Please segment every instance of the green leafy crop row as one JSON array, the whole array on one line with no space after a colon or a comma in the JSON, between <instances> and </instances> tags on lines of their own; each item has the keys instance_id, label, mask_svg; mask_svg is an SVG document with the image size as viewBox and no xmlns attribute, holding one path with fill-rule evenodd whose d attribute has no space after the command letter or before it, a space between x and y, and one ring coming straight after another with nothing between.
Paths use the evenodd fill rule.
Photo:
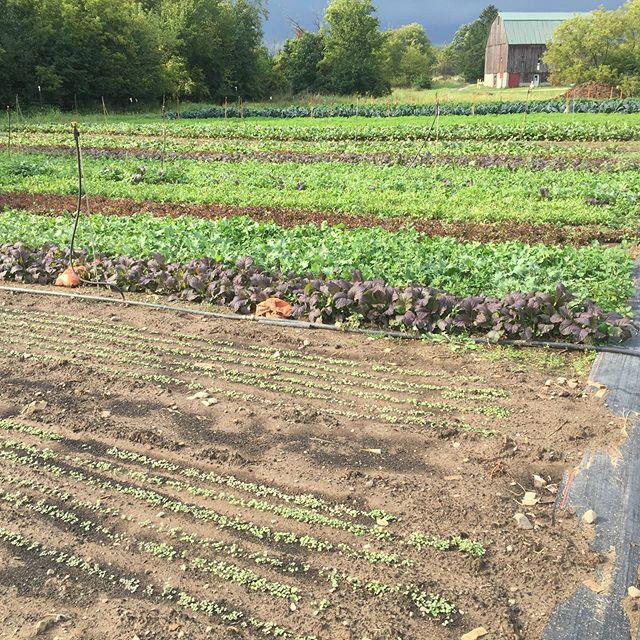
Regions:
<instances>
[{"instance_id":1,"label":"green leafy crop row","mask_svg":"<svg viewBox=\"0 0 640 640\"><path fill-rule=\"evenodd\" d=\"M170 119L184 118L189 119L253 117L284 118L316 117L321 118L362 116L371 117L433 116L438 108L442 115L492 115L530 113L563 113L567 107L566 101L561 98L551 100L482 102L476 106L470 102L442 104L437 107L433 104L397 104L392 106L382 104L361 106L352 104L309 106L297 105L285 107L256 107L250 106L243 109L234 106L227 108L216 106L190 111L184 111L179 115L175 112L168 114ZM575 113L640 113L640 99L629 99L593 100L571 100L569 104L571 111Z\"/></svg>"},{"instance_id":2,"label":"green leafy crop row","mask_svg":"<svg viewBox=\"0 0 640 640\"><path fill-rule=\"evenodd\" d=\"M202 163L196 160L184 160L163 169L159 160L144 161L144 166L136 159L85 158L84 169L90 194L162 202L213 203L226 205L295 208L315 211L342 212L459 221L493 222L511 220L542 223L581 224L598 224L611 227L635 226L638 220L640 197L640 175L636 170L606 173L572 170L549 172L444 165L429 167L376 166L365 164L352 166L341 163L300 164L291 162L276 165L259 161ZM0 190L73 194L77 188L72 159L65 156L50 157L38 154L22 154L0 159Z\"/></svg>"},{"instance_id":3,"label":"green leafy crop row","mask_svg":"<svg viewBox=\"0 0 640 640\"><path fill-rule=\"evenodd\" d=\"M443 289L460 296L483 294L501 297L512 291L553 291L556 282L562 282L581 298L591 298L608 310L626 310L626 301L632 292L632 260L623 248L604 248L596 244L581 248L522 244L517 242L497 243L463 243L452 238L425 238L410 228L393 234L380 228L346 230L339 227L307 225L286 229L272 223L258 223L244 217L209 221L190 217L160 218L147 215L120 217L94 215L82 217L76 244L112 255L149 256L158 251L170 260L186 262L204 255L232 265L240 257L250 255L264 268L284 271L323 273L349 277L355 267L367 278L382 278L393 286L416 282ZM68 244L72 221L71 216L49 217L15 211L0 213L0 244L21 241L34 247L49 242L63 246Z\"/></svg>"},{"instance_id":4,"label":"green leafy crop row","mask_svg":"<svg viewBox=\"0 0 640 640\"><path fill-rule=\"evenodd\" d=\"M208 121L186 120L171 121L165 125L159 120L155 123L110 122L104 123L80 122L82 133L113 133L124 135L162 136L165 129L170 135L195 138L302 140L422 140L431 133L432 139L463 140L637 140L640 136L640 114L530 114L525 121L522 114L510 115L473 117L465 116L443 116L436 134L431 127L433 118L421 116L390 118L337 118L318 120L310 118L293 120L263 119L236 121ZM69 124L20 125L18 131L43 132L71 132ZM0 125L0 130L7 130L5 123Z\"/></svg>"}]
</instances>

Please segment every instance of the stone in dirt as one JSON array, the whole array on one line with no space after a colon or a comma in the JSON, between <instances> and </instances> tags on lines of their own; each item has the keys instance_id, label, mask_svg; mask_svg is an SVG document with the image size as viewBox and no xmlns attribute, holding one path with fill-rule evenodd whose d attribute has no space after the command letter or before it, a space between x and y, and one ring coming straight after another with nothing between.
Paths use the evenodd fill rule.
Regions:
<instances>
[{"instance_id":1,"label":"stone in dirt","mask_svg":"<svg viewBox=\"0 0 640 640\"><path fill-rule=\"evenodd\" d=\"M594 524L596 522L597 518L597 514L592 510L588 510L583 514L582 519L583 523L590 525Z\"/></svg>"},{"instance_id":2,"label":"stone in dirt","mask_svg":"<svg viewBox=\"0 0 640 640\"><path fill-rule=\"evenodd\" d=\"M533 477L533 481L534 487L538 489L544 487L548 484L547 483L543 477L534 474Z\"/></svg>"},{"instance_id":3,"label":"stone in dirt","mask_svg":"<svg viewBox=\"0 0 640 640\"><path fill-rule=\"evenodd\" d=\"M204 399L209 397L209 395L207 391L200 391L191 396L188 396L187 400L197 400Z\"/></svg>"},{"instance_id":4,"label":"stone in dirt","mask_svg":"<svg viewBox=\"0 0 640 640\"><path fill-rule=\"evenodd\" d=\"M640 597L640 589L634 586L630 586L628 589L628 594L631 598L635 599L639 599Z\"/></svg>"},{"instance_id":5,"label":"stone in dirt","mask_svg":"<svg viewBox=\"0 0 640 640\"><path fill-rule=\"evenodd\" d=\"M62 614L55 614L46 617L38 622L35 629L35 636L46 634L55 624L66 621L67 617Z\"/></svg>"},{"instance_id":6,"label":"stone in dirt","mask_svg":"<svg viewBox=\"0 0 640 640\"><path fill-rule=\"evenodd\" d=\"M486 636L490 633L483 627L479 627L461 636L460 640L477 640Z\"/></svg>"},{"instance_id":7,"label":"stone in dirt","mask_svg":"<svg viewBox=\"0 0 640 640\"><path fill-rule=\"evenodd\" d=\"M30 416L43 411L47 406L47 402L43 400L34 401L25 406L20 413L25 416Z\"/></svg>"},{"instance_id":8,"label":"stone in dirt","mask_svg":"<svg viewBox=\"0 0 640 640\"><path fill-rule=\"evenodd\" d=\"M539 500L540 501L535 492L526 492L522 500L522 505L528 507L532 507L538 504Z\"/></svg>"},{"instance_id":9,"label":"stone in dirt","mask_svg":"<svg viewBox=\"0 0 640 640\"><path fill-rule=\"evenodd\" d=\"M518 528L524 530L533 530L533 525L527 516L521 513L519 513L514 516Z\"/></svg>"}]
</instances>

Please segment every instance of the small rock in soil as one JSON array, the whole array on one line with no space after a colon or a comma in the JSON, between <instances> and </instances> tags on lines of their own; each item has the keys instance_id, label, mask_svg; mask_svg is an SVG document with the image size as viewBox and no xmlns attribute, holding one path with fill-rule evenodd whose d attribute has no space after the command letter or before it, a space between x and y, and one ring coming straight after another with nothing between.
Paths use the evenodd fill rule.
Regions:
<instances>
[{"instance_id":1,"label":"small rock in soil","mask_svg":"<svg viewBox=\"0 0 640 640\"><path fill-rule=\"evenodd\" d=\"M533 525L526 515L519 513L514 516L518 528L524 530L533 530Z\"/></svg>"},{"instance_id":2,"label":"small rock in soil","mask_svg":"<svg viewBox=\"0 0 640 640\"><path fill-rule=\"evenodd\" d=\"M488 631L483 627L479 627L463 635L460 640L477 640L484 637L484 636L488 635Z\"/></svg>"},{"instance_id":3,"label":"small rock in soil","mask_svg":"<svg viewBox=\"0 0 640 640\"><path fill-rule=\"evenodd\" d=\"M36 413L42 412L47 406L47 402L43 400L33 401L27 405L22 409L21 414L26 416L30 416Z\"/></svg>"},{"instance_id":4,"label":"small rock in soil","mask_svg":"<svg viewBox=\"0 0 640 640\"><path fill-rule=\"evenodd\" d=\"M547 484L543 477L534 474L533 477L533 481L534 487L538 489L541 488L545 487Z\"/></svg>"},{"instance_id":5,"label":"small rock in soil","mask_svg":"<svg viewBox=\"0 0 640 640\"><path fill-rule=\"evenodd\" d=\"M628 589L628 594L631 598L636 599L640 598L640 589L634 586L630 586Z\"/></svg>"},{"instance_id":6,"label":"small rock in soil","mask_svg":"<svg viewBox=\"0 0 640 640\"><path fill-rule=\"evenodd\" d=\"M532 507L538 504L539 500L535 492L526 492L522 500L522 505L528 507Z\"/></svg>"},{"instance_id":7,"label":"small rock in soil","mask_svg":"<svg viewBox=\"0 0 640 640\"><path fill-rule=\"evenodd\" d=\"M583 514L582 519L583 523L590 525L594 524L596 522L597 518L597 514L593 510L589 510Z\"/></svg>"},{"instance_id":8,"label":"small rock in soil","mask_svg":"<svg viewBox=\"0 0 640 640\"><path fill-rule=\"evenodd\" d=\"M209 395L207 391L201 391L187 397L188 400L198 400L208 398Z\"/></svg>"}]
</instances>

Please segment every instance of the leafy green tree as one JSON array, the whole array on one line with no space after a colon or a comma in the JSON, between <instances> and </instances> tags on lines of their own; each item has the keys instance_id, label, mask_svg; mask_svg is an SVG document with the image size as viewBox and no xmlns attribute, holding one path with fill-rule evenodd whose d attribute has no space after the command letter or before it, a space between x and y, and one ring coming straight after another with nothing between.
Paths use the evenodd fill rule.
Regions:
<instances>
[{"instance_id":1,"label":"leafy green tree","mask_svg":"<svg viewBox=\"0 0 640 640\"><path fill-rule=\"evenodd\" d=\"M322 90L324 81L320 71L320 64L324 55L324 38L322 33L303 32L295 38L286 41L282 50L278 55L276 63L278 68L282 74L285 84L290 91L295 94L303 92L314 92Z\"/></svg>"},{"instance_id":2,"label":"leafy green tree","mask_svg":"<svg viewBox=\"0 0 640 640\"><path fill-rule=\"evenodd\" d=\"M461 26L456 33L451 44L451 50L447 52L455 70L456 75L462 75L467 82L473 82L484 77L485 55L487 41L491 25L499 13L495 5L489 5L483 11L478 19L471 23Z\"/></svg>"},{"instance_id":3,"label":"leafy green tree","mask_svg":"<svg viewBox=\"0 0 640 640\"><path fill-rule=\"evenodd\" d=\"M0 47L7 52L3 59L0 74L4 81L0 90L4 100L11 100L19 93L25 103L36 103L41 99L45 102L71 106L76 101L100 100L101 95L123 103L132 98L148 98L153 95L160 79L160 58L153 32L149 26L143 8L129 0L111 0L107 3L97 0L86 0L81 3L70 0L5 0L3 21L0 27Z\"/></svg>"},{"instance_id":4,"label":"leafy green tree","mask_svg":"<svg viewBox=\"0 0 640 640\"><path fill-rule=\"evenodd\" d=\"M375 95L381 95L389 92L390 86L384 75L382 52L383 39L372 0L332 0L326 9L325 18L328 25L325 38L325 53L319 69L326 75L328 91L340 94L369 93Z\"/></svg>"},{"instance_id":5,"label":"leafy green tree","mask_svg":"<svg viewBox=\"0 0 640 640\"><path fill-rule=\"evenodd\" d=\"M50 103L68 107L77 102L83 106L100 101L102 95L110 103L128 104L130 99L156 100L164 94L219 98L226 94L248 97L259 95L265 86L262 76L272 65L262 45L262 22L265 12L262 0L80 0L0 0L0 96L4 102L12 101L18 93L24 104Z\"/></svg>"},{"instance_id":6,"label":"leafy green tree","mask_svg":"<svg viewBox=\"0 0 640 640\"><path fill-rule=\"evenodd\" d=\"M577 16L561 24L556 31L545 55L545 60L550 67L553 81L560 84L582 83L590 81L602 82L616 86L620 85L627 94L640 94L640 0L630 0L622 7L614 11L598 10L584 16Z\"/></svg>"},{"instance_id":7,"label":"leafy green tree","mask_svg":"<svg viewBox=\"0 0 640 640\"><path fill-rule=\"evenodd\" d=\"M392 86L412 86L421 76L430 76L433 70L433 66L436 60L435 51L422 25L414 23L384 32L384 41L383 52L385 60L385 72Z\"/></svg>"}]
</instances>

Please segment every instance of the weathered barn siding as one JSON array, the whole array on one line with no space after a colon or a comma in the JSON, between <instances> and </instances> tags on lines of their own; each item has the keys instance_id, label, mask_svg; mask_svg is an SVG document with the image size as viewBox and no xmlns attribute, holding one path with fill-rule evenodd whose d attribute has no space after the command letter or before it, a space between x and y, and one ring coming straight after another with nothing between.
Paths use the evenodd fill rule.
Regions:
<instances>
[{"instance_id":1,"label":"weathered barn siding","mask_svg":"<svg viewBox=\"0 0 640 640\"><path fill-rule=\"evenodd\" d=\"M556 28L564 21L578 14L572 13L539 13L501 12L491 25L486 48L484 85L497 88L515 87L533 82L537 84L548 80L549 70L542 59L547 47L547 42L551 39Z\"/></svg>"},{"instance_id":2,"label":"weathered barn siding","mask_svg":"<svg viewBox=\"0 0 640 640\"><path fill-rule=\"evenodd\" d=\"M513 45L509 47L507 73L520 73L520 82L529 84L536 73L539 77L540 82L547 81L548 68L542 61L542 57L546 49L546 45Z\"/></svg>"},{"instance_id":3,"label":"weathered barn siding","mask_svg":"<svg viewBox=\"0 0 640 640\"><path fill-rule=\"evenodd\" d=\"M492 25L489 34L486 51L485 66L485 85L489 86L502 88L506 86L507 80L506 75L507 71L508 53L509 48L502 18L498 16Z\"/></svg>"}]
</instances>

